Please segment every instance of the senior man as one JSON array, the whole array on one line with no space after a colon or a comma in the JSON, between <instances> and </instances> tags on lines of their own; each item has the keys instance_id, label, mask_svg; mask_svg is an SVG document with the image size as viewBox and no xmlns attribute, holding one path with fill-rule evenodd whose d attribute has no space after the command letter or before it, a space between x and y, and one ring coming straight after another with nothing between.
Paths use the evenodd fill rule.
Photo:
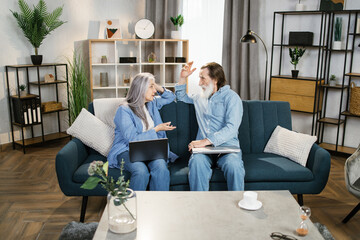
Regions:
<instances>
[{"instance_id":1,"label":"senior man","mask_svg":"<svg viewBox=\"0 0 360 240\"><path fill-rule=\"evenodd\" d=\"M226 146L239 147L238 130L241 123L243 112L242 102L238 94L231 90L229 85L226 85L225 75L222 66L214 62L209 63L201 67L199 75L199 84L202 89L201 93L190 97L186 92L186 78L190 76L197 68L192 69L193 62L189 62L183 67L180 73L180 78L178 83L175 87L176 96L178 101L194 104L199 128L196 140L189 143L189 152L194 148L209 146ZM241 151L236 153L218 154L211 154L193 153L190 158L189 163L189 174L190 190L195 191L209 191L209 184L212 174L212 168L215 164L223 171L227 184L228 190L235 191L239 191L244 190L244 180L245 172L242 159Z\"/></svg>"}]
</instances>

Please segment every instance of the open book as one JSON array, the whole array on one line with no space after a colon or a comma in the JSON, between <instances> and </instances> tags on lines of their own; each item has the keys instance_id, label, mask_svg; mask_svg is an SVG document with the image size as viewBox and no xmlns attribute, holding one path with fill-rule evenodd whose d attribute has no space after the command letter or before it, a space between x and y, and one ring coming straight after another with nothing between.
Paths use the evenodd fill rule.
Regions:
<instances>
[{"instance_id":1,"label":"open book","mask_svg":"<svg viewBox=\"0 0 360 240\"><path fill-rule=\"evenodd\" d=\"M211 154L229 153L240 152L240 148L238 147L230 147L232 146L226 147L222 147L218 146L220 147L210 147L194 148L192 149L192 153L196 153Z\"/></svg>"}]
</instances>

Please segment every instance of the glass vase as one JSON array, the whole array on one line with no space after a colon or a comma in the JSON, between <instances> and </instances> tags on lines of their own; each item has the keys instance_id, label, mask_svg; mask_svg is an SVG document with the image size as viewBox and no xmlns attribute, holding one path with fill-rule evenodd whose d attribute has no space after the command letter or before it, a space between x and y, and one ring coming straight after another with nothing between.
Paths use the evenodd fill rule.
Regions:
<instances>
[{"instance_id":1,"label":"glass vase","mask_svg":"<svg viewBox=\"0 0 360 240\"><path fill-rule=\"evenodd\" d=\"M127 191L127 196L119 197L113 197L110 192L107 197L108 209L108 218L109 230L115 233L128 233L133 231L137 228L137 224L136 217L137 219L136 195L133 190L128 188Z\"/></svg>"}]
</instances>

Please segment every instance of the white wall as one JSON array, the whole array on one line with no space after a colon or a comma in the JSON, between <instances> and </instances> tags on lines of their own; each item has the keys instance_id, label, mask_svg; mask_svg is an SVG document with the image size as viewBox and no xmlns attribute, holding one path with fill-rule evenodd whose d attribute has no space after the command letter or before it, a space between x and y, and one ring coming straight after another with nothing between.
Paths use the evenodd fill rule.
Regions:
<instances>
[{"instance_id":1,"label":"white wall","mask_svg":"<svg viewBox=\"0 0 360 240\"><path fill-rule=\"evenodd\" d=\"M53 1L45 0L49 11L53 10L57 7L63 5L64 7L63 13L60 19L68 22L56 30L44 40L43 44L39 47L39 54L42 54L44 58L43 63L62 62L66 62L67 57L72 57L75 41L84 40L94 35L94 27L97 21L102 21L106 19L119 19L121 27L123 33L123 37L133 37L133 30L135 22L145 16L145 0L63 0ZM17 1L13 0L2 0L0 12L1 53L0 62L0 107L1 111L0 120L0 144L11 142L10 124L7 93L5 65L31 64L30 55L35 53L33 48L23 35L9 9L19 11ZM45 120L45 133L57 132L57 126L56 117L49 117L47 116ZM30 6L38 4L38 0L25 0ZM67 123L66 119L62 119L63 130L67 128ZM9 85L12 91L16 90L15 85ZM39 126L35 133L40 134ZM19 137L18 130L15 136ZM93 27L89 29L89 24ZM30 136L29 133L25 136Z\"/></svg>"},{"instance_id":2,"label":"white wall","mask_svg":"<svg viewBox=\"0 0 360 240\"><path fill-rule=\"evenodd\" d=\"M264 14L260 16L259 25L252 27L255 32L258 32L265 42L269 52L269 64L270 64L273 22L273 11L293 11L297 2L292 0L279 0L273 1L265 0L261 1L260 12ZM360 119L350 117L347 122L345 144L344 146L357 147L360 141ZM314 44L319 35L319 25L317 22L316 17L311 17L315 20L313 21L304 20L304 21L297 20L295 16L293 21L286 21L290 24L289 29L284 31L286 34L289 30L308 31L314 31ZM292 112L292 121L293 129L296 131L311 134L312 115L303 113ZM314 76L316 70L314 64L315 66L317 56L313 50L305 53L298 66L301 75L308 76ZM328 101L329 101L327 110L328 116L338 117L339 108L339 91L334 94L328 94ZM338 75L342 74L343 63L343 59L337 57L333 55L332 58L332 65L331 70ZM336 127L328 125L326 128L324 142L335 143L336 139ZM357 44L355 46L357 53L354 58L353 72L360 72L360 57L358 45L360 41L358 37L356 40ZM320 0L315 1L311 0L302 0L301 3L305 4L306 10L318 10L319 8ZM360 9L360 0L347 0L346 2L345 9ZM282 70L289 69L288 73L284 72L282 73L290 75L290 71L292 67L289 63L288 53L283 54L283 63ZM260 55L259 59L265 59L265 54L263 48L259 46L260 50ZM265 72L264 66L260 66L259 72ZM335 59L338 59L339 63L337 67ZM272 74L277 74L279 70L275 70ZM280 19L278 18L276 22L279 23ZM358 86L360 86L360 81L358 81ZM340 136L342 136L342 131L340 131ZM276 66L275 61L273 66Z\"/></svg>"}]
</instances>

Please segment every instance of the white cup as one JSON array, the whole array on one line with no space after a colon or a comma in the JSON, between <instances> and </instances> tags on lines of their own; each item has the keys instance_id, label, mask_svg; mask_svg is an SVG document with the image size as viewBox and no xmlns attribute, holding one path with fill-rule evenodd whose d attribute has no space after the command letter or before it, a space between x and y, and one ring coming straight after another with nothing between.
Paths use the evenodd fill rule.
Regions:
<instances>
[{"instance_id":1,"label":"white cup","mask_svg":"<svg viewBox=\"0 0 360 240\"><path fill-rule=\"evenodd\" d=\"M246 205L250 206L256 203L258 194L256 192L252 191L245 191L243 195L243 203Z\"/></svg>"}]
</instances>

